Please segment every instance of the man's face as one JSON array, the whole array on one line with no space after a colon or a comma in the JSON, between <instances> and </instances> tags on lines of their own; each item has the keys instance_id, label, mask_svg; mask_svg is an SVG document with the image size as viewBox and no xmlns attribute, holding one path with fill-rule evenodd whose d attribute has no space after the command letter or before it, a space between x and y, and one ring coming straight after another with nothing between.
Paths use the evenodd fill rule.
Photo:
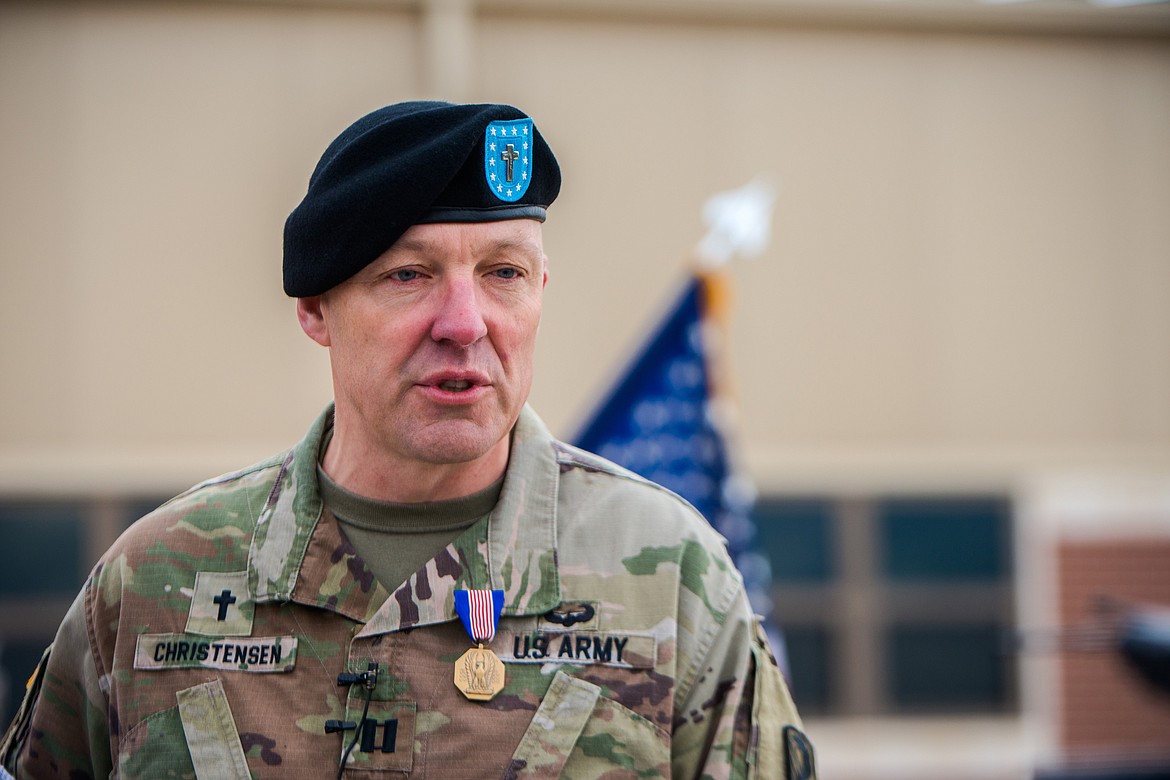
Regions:
<instances>
[{"instance_id":1,"label":"man's face","mask_svg":"<svg viewBox=\"0 0 1170 780\"><path fill-rule=\"evenodd\" d=\"M530 391L536 337L547 275L539 222L520 219L499 222L425 224L409 228L390 249L353 277L316 299L303 299L298 307L306 333L329 348L338 416L348 415L377 454L423 463L452 464L476 460L501 443L514 424ZM306 322L305 310L318 312Z\"/></svg>"}]
</instances>

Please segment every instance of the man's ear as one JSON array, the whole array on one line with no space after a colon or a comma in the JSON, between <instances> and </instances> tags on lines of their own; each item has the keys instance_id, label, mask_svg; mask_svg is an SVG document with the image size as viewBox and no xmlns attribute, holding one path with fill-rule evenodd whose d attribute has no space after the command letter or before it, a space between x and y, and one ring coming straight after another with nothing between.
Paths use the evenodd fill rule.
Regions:
<instances>
[{"instance_id":1,"label":"man's ear","mask_svg":"<svg viewBox=\"0 0 1170 780\"><path fill-rule=\"evenodd\" d=\"M329 334L322 307L322 295L297 298L296 307L298 320L305 333L314 341L322 346L329 347L330 341Z\"/></svg>"}]
</instances>

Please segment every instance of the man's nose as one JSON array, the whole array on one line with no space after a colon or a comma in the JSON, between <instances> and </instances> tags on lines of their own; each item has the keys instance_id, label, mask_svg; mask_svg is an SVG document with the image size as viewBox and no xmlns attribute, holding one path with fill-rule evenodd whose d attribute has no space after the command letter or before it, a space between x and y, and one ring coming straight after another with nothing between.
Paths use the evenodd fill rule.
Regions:
<instances>
[{"instance_id":1,"label":"man's nose","mask_svg":"<svg viewBox=\"0 0 1170 780\"><path fill-rule=\"evenodd\" d=\"M451 280L445 285L432 327L431 336L436 341L447 341L462 347L468 347L486 335L487 329L477 291L473 280Z\"/></svg>"}]
</instances>

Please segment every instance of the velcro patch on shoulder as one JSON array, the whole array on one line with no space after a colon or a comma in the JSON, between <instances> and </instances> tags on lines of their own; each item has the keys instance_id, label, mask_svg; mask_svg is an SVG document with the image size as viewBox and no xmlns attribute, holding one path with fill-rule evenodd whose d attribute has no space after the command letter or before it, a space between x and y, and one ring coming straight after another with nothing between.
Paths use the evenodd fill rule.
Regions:
<instances>
[{"instance_id":1,"label":"velcro patch on shoulder","mask_svg":"<svg viewBox=\"0 0 1170 780\"><path fill-rule=\"evenodd\" d=\"M238 572L197 572L187 624L185 629L188 633L214 637L233 636L249 636L252 631L255 605L249 590L247 570Z\"/></svg>"},{"instance_id":2,"label":"velcro patch on shoulder","mask_svg":"<svg viewBox=\"0 0 1170 780\"><path fill-rule=\"evenodd\" d=\"M187 634L140 634L137 639L134 662L134 669L151 671L175 669L203 668L258 673L277 673L291 671L295 666L298 639L294 636L214 638Z\"/></svg>"},{"instance_id":3,"label":"velcro patch on shoulder","mask_svg":"<svg viewBox=\"0 0 1170 780\"><path fill-rule=\"evenodd\" d=\"M581 631L537 631L532 632L498 633L492 648L504 663L523 663L589 665L603 665L635 669L654 668L656 660L656 641L653 636L615 632Z\"/></svg>"}]
</instances>

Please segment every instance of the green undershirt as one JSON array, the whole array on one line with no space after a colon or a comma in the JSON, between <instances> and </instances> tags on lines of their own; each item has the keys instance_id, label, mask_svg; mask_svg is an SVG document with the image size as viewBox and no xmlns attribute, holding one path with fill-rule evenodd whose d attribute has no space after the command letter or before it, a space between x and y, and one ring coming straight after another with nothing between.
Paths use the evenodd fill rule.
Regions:
<instances>
[{"instance_id":1,"label":"green undershirt","mask_svg":"<svg viewBox=\"0 0 1170 780\"><path fill-rule=\"evenodd\" d=\"M418 503L398 503L375 500L350 492L333 481L318 463L318 480L322 500L337 519L347 537L379 582L391 593L469 527L491 512L498 500L503 484L503 477L485 489L468 496L452 500Z\"/></svg>"}]
</instances>

